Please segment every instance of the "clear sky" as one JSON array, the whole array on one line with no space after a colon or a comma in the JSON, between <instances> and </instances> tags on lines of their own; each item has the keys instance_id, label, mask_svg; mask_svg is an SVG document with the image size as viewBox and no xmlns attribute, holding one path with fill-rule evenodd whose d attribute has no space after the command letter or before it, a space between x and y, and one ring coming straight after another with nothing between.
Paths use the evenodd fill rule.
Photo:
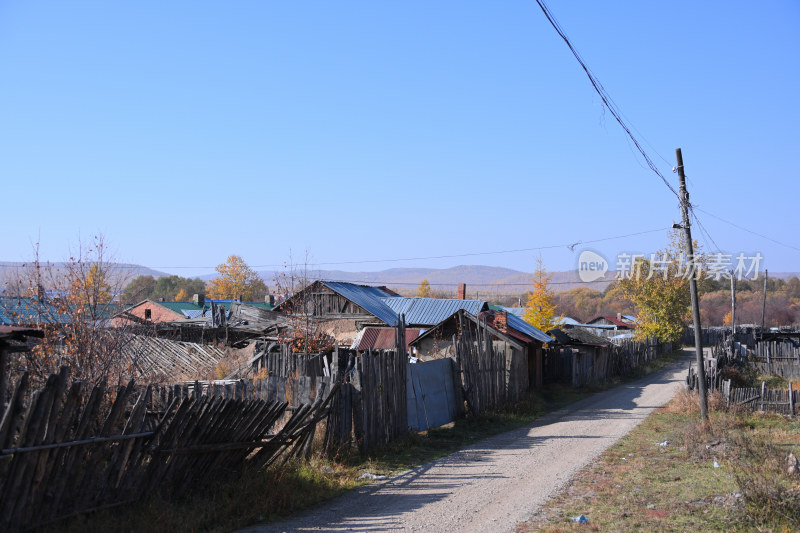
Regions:
<instances>
[{"instance_id":1,"label":"clear sky","mask_svg":"<svg viewBox=\"0 0 800 533\"><path fill-rule=\"evenodd\" d=\"M78 238L101 232L116 251L116 258L184 275L205 274L232 253L264 269L309 252L312 264L348 270L379 270L392 267L485 264L531 271L538 251L448 258L344 265L337 262L468 254L582 242L668 227L680 218L677 200L643 162L593 90L583 71L532 0L500 2L73 2L4 1L0 3L0 174L5 226L0 244L0 260L23 261L31 258L31 243L40 238L42 258L63 261ZM717 246L727 253L760 252L771 271L800 271L798 180L800 176L800 4L796 1L654 2L549 0L549 7L632 126L663 173L677 185L673 149L682 147L692 201L706 211L785 244L779 245L698 213ZM621 251L652 252L666 245L667 231L587 245L610 257ZM580 247L547 248L541 254L549 270L573 269Z\"/></svg>"}]
</instances>

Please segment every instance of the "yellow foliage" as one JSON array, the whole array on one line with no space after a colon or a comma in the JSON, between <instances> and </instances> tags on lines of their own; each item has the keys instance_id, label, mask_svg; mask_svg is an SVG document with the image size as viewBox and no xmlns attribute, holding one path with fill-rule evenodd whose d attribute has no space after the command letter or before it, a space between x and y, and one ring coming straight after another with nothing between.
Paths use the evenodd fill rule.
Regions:
<instances>
[{"instance_id":1,"label":"yellow foliage","mask_svg":"<svg viewBox=\"0 0 800 533\"><path fill-rule=\"evenodd\" d=\"M230 255L225 263L218 265L215 269L219 276L209 282L207 296L211 299L225 299L234 300L240 297L246 301L253 301L267 292L267 287L258 275L243 260L240 256Z\"/></svg>"},{"instance_id":2,"label":"yellow foliage","mask_svg":"<svg viewBox=\"0 0 800 533\"><path fill-rule=\"evenodd\" d=\"M423 279L418 288L417 297L431 297L431 290L430 285L427 279Z\"/></svg>"},{"instance_id":3,"label":"yellow foliage","mask_svg":"<svg viewBox=\"0 0 800 533\"><path fill-rule=\"evenodd\" d=\"M557 317L553 290L548 286L552 277L546 273L541 257L537 261L537 267L534 273L533 288L526 303L526 307L523 315L523 319L541 331L546 332L557 327L558 322L561 317Z\"/></svg>"},{"instance_id":4,"label":"yellow foliage","mask_svg":"<svg viewBox=\"0 0 800 533\"><path fill-rule=\"evenodd\" d=\"M670 247L655 255L656 263L642 258L637 258L631 269L631 275L618 281L618 286L623 296L637 306L639 312L637 322L636 337L643 338L655 335L662 342L675 342L679 340L684 326L689 318L690 303L689 278L692 274L691 268L687 267L683 258L684 245L679 232L673 232ZM694 263L699 277L706 260L698 251L699 247L695 245Z\"/></svg>"},{"instance_id":5,"label":"yellow foliage","mask_svg":"<svg viewBox=\"0 0 800 533\"><path fill-rule=\"evenodd\" d=\"M723 325L731 325L732 323L732 312L728 311L726 315L723 318Z\"/></svg>"},{"instance_id":6,"label":"yellow foliage","mask_svg":"<svg viewBox=\"0 0 800 533\"><path fill-rule=\"evenodd\" d=\"M190 298L189 294L185 291L182 287L176 295L174 301L179 302L184 302L189 300Z\"/></svg>"},{"instance_id":7,"label":"yellow foliage","mask_svg":"<svg viewBox=\"0 0 800 533\"><path fill-rule=\"evenodd\" d=\"M77 305L91 305L107 303L111 301L110 287L105 280L105 272L96 264L92 264L85 276L81 275L83 271L77 270L71 276L70 290L69 291L72 302Z\"/></svg>"}]
</instances>

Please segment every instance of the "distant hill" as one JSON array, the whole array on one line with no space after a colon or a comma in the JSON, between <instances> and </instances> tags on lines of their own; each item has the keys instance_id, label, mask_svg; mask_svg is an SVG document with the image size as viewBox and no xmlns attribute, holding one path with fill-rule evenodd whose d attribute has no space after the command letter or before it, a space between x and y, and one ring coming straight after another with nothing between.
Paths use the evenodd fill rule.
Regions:
<instances>
[{"instance_id":1,"label":"distant hill","mask_svg":"<svg viewBox=\"0 0 800 533\"><path fill-rule=\"evenodd\" d=\"M110 263L108 283L114 287L123 288L129 281L138 276L145 275L150 275L157 278L170 275L170 274L152 269L141 265L121 263ZM32 267L31 263L0 261L0 291L5 290L9 285L16 284L17 280L28 280ZM54 289L56 285L63 284L67 273L67 263L63 262L41 263L42 279L46 289Z\"/></svg>"},{"instance_id":2,"label":"distant hill","mask_svg":"<svg viewBox=\"0 0 800 533\"><path fill-rule=\"evenodd\" d=\"M458 283L465 283L469 293L488 291L492 293L507 294L519 294L531 289L533 274L507 268L475 265L462 265L445 269L419 268L395 268L374 272L350 272L339 270L311 270L307 273L309 278L369 284L384 285L401 292L414 291L423 279L427 279L433 290L440 290L454 293ZM613 281L616 275L614 271L607 272L603 278L595 282L585 283L580 280L577 271L550 271L552 288L558 293L581 287L602 291ZM257 271L269 286L275 287L276 271ZM787 279L800 274L788 272L787 273L769 273L771 278ZM200 277L205 280L213 279L215 274Z\"/></svg>"},{"instance_id":3,"label":"distant hill","mask_svg":"<svg viewBox=\"0 0 800 533\"><path fill-rule=\"evenodd\" d=\"M466 283L469 294L479 291L508 294L519 294L531 288L533 274L507 268L475 265L463 265L444 269L420 268L395 268L374 272L350 272L338 270L311 270L307 273L309 278L369 284L384 285L399 291L414 291L423 279L427 279L433 290L440 290L454 293L459 283ZM607 273L604 280L588 284L582 283L575 271L551 272L554 291L562 292L584 285L601 291L614 279L614 273ZM275 286L276 271L257 271L269 286ZM202 279L214 279L214 275L200 277Z\"/></svg>"}]
</instances>

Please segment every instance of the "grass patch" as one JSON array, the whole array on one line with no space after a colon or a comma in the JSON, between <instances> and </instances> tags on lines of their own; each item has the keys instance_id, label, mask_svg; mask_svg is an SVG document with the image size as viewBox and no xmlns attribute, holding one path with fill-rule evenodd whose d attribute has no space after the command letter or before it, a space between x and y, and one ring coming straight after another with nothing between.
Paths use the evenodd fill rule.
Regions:
<instances>
[{"instance_id":1,"label":"grass patch","mask_svg":"<svg viewBox=\"0 0 800 533\"><path fill-rule=\"evenodd\" d=\"M606 451L597 461L583 469L563 492L549 501L532 520L518 526L518 532L539 531L554 532L581 529L595 531L693 531L791 531L800 527L800 477L786 474L785 459L789 451L800 452L800 428L796 422L779 416L753 413L733 413L720 410L722 399L718 394L711 398L710 424L704 426L699 423L697 396L683 391L671 403L655 412L636 429ZM571 518L583 514L589 518L588 524L574 524Z\"/></svg>"},{"instance_id":2,"label":"grass patch","mask_svg":"<svg viewBox=\"0 0 800 533\"><path fill-rule=\"evenodd\" d=\"M195 492L177 500L156 494L139 504L101 511L49 526L46 530L68 533L119 531L139 533L185 531L190 532L203 531L214 532L229 531L249 525L268 521L326 500L364 484L350 468L313 461L307 463L292 461L281 467L274 467L262 472L253 472L219 483L208 489Z\"/></svg>"}]
</instances>

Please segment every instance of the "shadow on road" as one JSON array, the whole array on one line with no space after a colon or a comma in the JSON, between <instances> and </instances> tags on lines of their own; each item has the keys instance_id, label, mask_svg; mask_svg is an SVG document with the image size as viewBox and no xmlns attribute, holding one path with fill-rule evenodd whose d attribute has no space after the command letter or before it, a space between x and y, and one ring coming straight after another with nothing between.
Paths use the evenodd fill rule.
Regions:
<instances>
[{"instance_id":1,"label":"shadow on road","mask_svg":"<svg viewBox=\"0 0 800 533\"><path fill-rule=\"evenodd\" d=\"M440 502L460 490L475 490L475 480L493 479L500 480L518 476L520 472L516 468L501 467L500 462L517 453L534 454L536 449L551 445L557 450L571 449L570 441L575 441L575 448L582 441L596 441L604 448L634 426L616 426L610 422L627 420L637 423L648 415L658 405L647 405L643 398L646 387L678 383L677 372L685 362L681 360L652 376L593 395L570 406L548 414L528 426L488 438L469 447L428 464L420 466L384 482L369 485L309 510L294 518L276 523L254 526L244 531L329 531L382 532L408 529L404 518L426 506ZM442 516L442 521L452 517L453 509L440 506L439 512L449 516ZM461 517L474 511L460 509ZM432 523L429 530L437 530L437 525Z\"/></svg>"}]
</instances>

